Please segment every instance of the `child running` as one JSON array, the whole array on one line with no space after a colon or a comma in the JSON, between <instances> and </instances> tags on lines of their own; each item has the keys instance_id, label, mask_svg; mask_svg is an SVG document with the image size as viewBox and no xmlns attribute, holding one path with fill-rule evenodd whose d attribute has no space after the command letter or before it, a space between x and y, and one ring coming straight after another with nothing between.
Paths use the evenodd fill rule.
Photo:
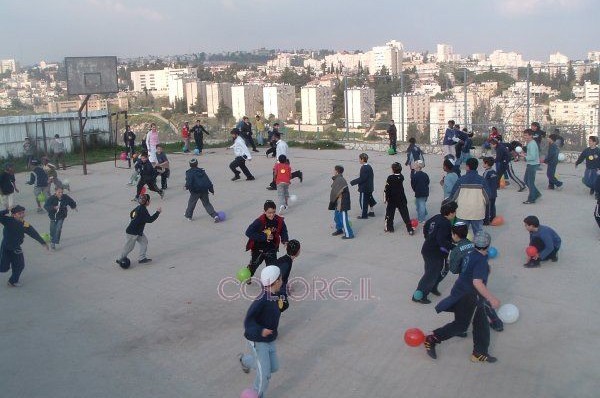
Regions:
<instances>
[{"instance_id":1,"label":"child running","mask_svg":"<svg viewBox=\"0 0 600 398\"><path fill-rule=\"evenodd\" d=\"M77 212L76 203L70 196L63 193L63 188L57 187L55 190L55 194L49 197L46 201L44 207L48 213L50 221L51 250L57 250L59 245L64 221L67 218L68 208L69 207Z\"/></svg>"},{"instance_id":2,"label":"child running","mask_svg":"<svg viewBox=\"0 0 600 398\"><path fill-rule=\"evenodd\" d=\"M156 179L159 174L150 161L147 152L143 152L140 156L140 162L136 164L136 169L139 173L139 180L137 186L136 195L134 201L138 200L141 194L142 189L146 184L150 190L158 193L162 199L164 196L164 191L158 188L156 184ZM156 153L154 156L156 157Z\"/></svg>"},{"instance_id":3,"label":"child running","mask_svg":"<svg viewBox=\"0 0 600 398\"><path fill-rule=\"evenodd\" d=\"M492 308L497 309L501 302L490 292L486 286L489 274L489 265L487 259L487 252L491 242L490 234L480 230L476 235L473 242L476 249L467 254L464 260L460 274L453 287L450 296L442 300L436 307L436 312L454 312L454 320L444 326L433 331L425 340L425 348L429 356L433 359L437 359L436 345L455 336L464 335L471 321L473 325L473 337L474 347L470 360L477 363L494 363L498 359L488 354L490 335L488 321L484 309L485 299L489 302Z\"/></svg>"},{"instance_id":4,"label":"child running","mask_svg":"<svg viewBox=\"0 0 600 398\"><path fill-rule=\"evenodd\" d=\"M198 162L196 158L194 158L189 161L190 168L186 171L185 184L184 188L189 191L190 195L185 213L185 217L188 221L192 221L193 213L198 200L200 199L207 213L213 218L215 223L217 223L221 221L209 200L209 192L214 195L214 188L212 183L204 169L198 167Z\"/></svg>"},{"instance_id":5,"label":"child running","mask_svg":"<svg viewBox=\"0 0 600 398\"><path fill-rule=\"evenodd\" d=\"M285 155L278 155L278 161L273 168L273 172L275 176L275 180L277 189L279 205L279 214L281 215L287 209L288 205L289 191L289 187L291 179L291 168L287 159Z\"/></svg>"},{"instance_id":6,"label":"child running","mask_svg":"<svg viewBox=\"0 0 600 398\"><path fill-rule=\"evenodd\" d=\"M33 191L35 198L37 206L37 213L44 213L42 206L49 195L49 184L48 177L46 173L40 165L39 161L35 159L31 161L32 166L34 167L30 174L30 179L26 184L35 186Z\"/></svg>"},{"instance_id":7,"label":"child running","mask_svg":"<svg viewBox=\"0 0 600 398\"><path fill-rule=\"evenodd\" d=\"M288 283L292 268L293 261L300 255L301 246L299 240L291 239L286 246L286 254L278 259L276 265L281 270L282 286L279 293L280 307L281 312L283 312L290 306L287 298L290 292L290 288L288 287Z\"/></svg>"},{"instance_id":8,"label":"child running","mask_svg":"<svg viewBox=\"0 0 600 398\"><path fill-rule=\"evenodd\" d=\"M251 252L251 258L248 267L252 277L260 265L263 261L268 265L275 265L277 258L277 254L280 244L287 245L289 239L287 227L284 221L284 218L276 214L276 204L271 200L267 200L263 205L264 213L255 220L248 227L245 234L248 238L246 250ZM248 283L252 280L248 278Z\"/></svg>"},{"instance_id":9,"label":"child running","mask_svg":"<svg viewBox=\"0 0 600 398\"><path fill-rule=\"evenodd\" d=\"M421 160L415 162L413 168L414 172L411 176L411 186L415 194L415 201L418 219L419 223L425 223L428 214L426 205L429 194L429 188L430 180L428 175L422 171L424 164Z\"/></svg>"}]
</instances>

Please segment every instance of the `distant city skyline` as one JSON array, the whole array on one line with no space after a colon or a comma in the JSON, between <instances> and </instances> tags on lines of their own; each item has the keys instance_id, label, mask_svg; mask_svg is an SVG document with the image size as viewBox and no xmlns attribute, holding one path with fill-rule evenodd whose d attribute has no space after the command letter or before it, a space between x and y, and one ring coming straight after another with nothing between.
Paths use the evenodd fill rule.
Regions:
<instances>
[{"instance_id":1,"label":"distant city skyline","mask_svg":"<svg viewBox=\"0 0 600 398\"><path fill-rule=\"evenodd\" d=\"M391 40L403 42L405 51L436 52L437 43L451 44L455 53L467 56L473 53L490 53L496 49L521 53L525 60L547 61L550 54L558 51L572 59L585 59L588 51L600 50L597 40L600 30L596 20L600 6L593 0L456 0L452 2L433 0L426 2L385 0L367 3L357 0L277 0L218 0L165 2L156 0L85 0L75 3L65 0L44 1L38 0L27 1L5 0L0 4L0 58L14 58L24 66L42 61L61 61L65 56L114 55L128 57L242 50L247 51L263 47L269 49L297 49L366 50Z\"/></svg>"}]
</instances>

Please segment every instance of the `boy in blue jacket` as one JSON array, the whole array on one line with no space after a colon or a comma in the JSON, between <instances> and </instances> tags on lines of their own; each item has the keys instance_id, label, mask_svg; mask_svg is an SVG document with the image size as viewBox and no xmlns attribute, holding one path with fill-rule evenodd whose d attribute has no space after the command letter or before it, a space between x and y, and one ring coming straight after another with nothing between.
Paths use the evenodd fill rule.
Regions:
<instances>
[{"instance_id":1,"label":"boy in blue jacket","mask_svg":"<svg viewBox=\"0 0 600 398\"><path fill-rule=\"evenodd\" d=\"M484 225L489 225L496 216L496 206L497 190L498 186L499 176L493 167L495 162L493 157L484 157L483 162L483 169L484 167L483 177L488 185L489 191L489 200L488 205L486 209L486 217L484 221Z\"/></svg>"},{"instance_id":2,"label":"boy in blue jacket","mask_svg":"<svg viewBox=\"0 0 600 398\"><path fill-rule=\"evenodd\" d=\"M600 148L598 148L598 137L594 136L590 136L588 140L589 147L582 152L575 163L575 168L585 160L586 164L586 168L583 180L584 184L590 189L590 195L593 195L595 191L595 183L597 176L597 171L600 170Z\"/></svg>"},{"instance_id":3,"label":"boy in blue jacket","mask_svg":"<svg viewBox=\"0 0 600 398\"><path fill-rule=\"evenodd\" d=\"M532 215L526 217L524 220L525 229L530 233L530 240L529 245L536 247L538 254L530 258L530 259L524 266L527 268L539 267L541 261L551 260L553 262L557 262L558 258L557 254L561 246L561 237L551 228L540 224L538 217Z\"/></svg>"},{"instance_id":4,"label":"boy in blue jacket","mask_svg":"<svg viewBox=\"0 0 600 398\"><path fill-rule=\"evenodd\" d=\"M359 177L351 181L350 186L358 185L358 191L360 195L359 200L362 212L358 219L366 219L369 217L374 217L373 207L376 203L373 197L374 185L374 175L373 170L370 164L368 164L368 155L362 152L359 156L359 160L361 167Z\"/></svg>"},{"instance_id":5,"label":"boy in blue jacket","mask_svg":"<svg viewBox=\"0 0 600 398\"><path fill-rule=\"evenodd\" d=\"M411 170L411 175L415 172L413 167L416 161L420 160L424 162L424 158L423 153L420 147L416 144L416 140L413 136L409 140L409 145L406 150L407 158L404 166L408 166Z\"/></svg>"},{"instance_id":6,"label":"boy in blue jacket","mask_svg":"<svg viewBox=\"0 0 600 398\"><path fill-rule=\"evenodd\" d=\"M253 387L259 398L263 397L268 387L272 373L278 372L279 366L275 343L278 333L278 326L281 314L278 304L279 298L278 294L282 286L281 270L275 265L269 265L263 269L260 277L264 290L251 305L248 310L244 322L244 336L248 341L251 354L238 354L239 361L244 373L249 373L250 369L257 369Z\"/></svg>"}]
</instances>

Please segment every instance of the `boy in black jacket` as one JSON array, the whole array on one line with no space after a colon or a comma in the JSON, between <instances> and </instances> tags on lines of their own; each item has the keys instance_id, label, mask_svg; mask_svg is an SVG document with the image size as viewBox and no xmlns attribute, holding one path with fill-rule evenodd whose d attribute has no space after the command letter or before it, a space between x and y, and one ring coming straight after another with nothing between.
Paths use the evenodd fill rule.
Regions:
<instances>
[{"instance_id":1,"label":"boy in black jacket","mask_svg":"<svg viewBox=\"0 0 600 398\"><path fill-rule=\"evenodd\" d=\"M6 285L10 287L20 287L19 278L25 266L23 252L21 248L24 238L25 233L37 241L48 250L48 245L34 228L29 223L24 220L25 214L25 208L16 204L11 211L11 216L8 215L9 210L0 211L0 224L4 225L3 232L3 239L0 248L0 272L5 273L12 267L12 274Z\"/></svg>"},{"instance_id":2,"label":"boy in black jacket","mask_svg":"<svg viewBox=\"0 0 600 398\"><path fill-rule=\"evenodd\" d=\"M149 194L142 194L139 198L139 205L130 212L130 218L131 220L126 230L126 241L120 257L115 262L125 269L129 267L130 262L127 256L134 248L137 241L140 245L140 250L138 259L138 263L147 263L151 261L151 259L146 257L148 242L147 238L144 234L144 230L146 223L151 223L155 221L163 210L159 207L153 215L150 215L147 209L150 203L150 198Z\"/></svg>"},{"instance_id":3,"label":"boy in black jacket","mask_svg":"<svg viewBox=\"0 0 600 398\"><path fill-rule=\"evenodd\" d=\"M53 250L57 249L57 245L59 245L63 224L68 212L68 207L77 211L76 206L76 202L69 196L63 193L63 188L56 187L55 194L48 198L44 206L50 219L50 225L51 247Z\"/></svg>"},{"instance_id":4,"label":"boy in black jacket","mask_svg":"<svg viewBox=\"0 0 600 398\"><path fill-rule=\"evenodd\" d=\"M213 218L215 223L217 223L221 221L210 202L209 197L209 192L214 195L214 188L211 181L202 168L198 168L198 160L194 158L189 161L190 168L186 172L186 180L184 188L190 192L190 195L185 213L185 217L188 221L192 221L193 212L199 198L207 213Z\"/></svg>"},{"instance_id":5,"label":"boy in black jacket","mask_svg":"<svg viewBox=\"0 0 600 398\"><path fill-rule=\"evenodd\" d=\"M201 125L201 121L198 119L196 122L195 126L189 130L189 132L194 134L193 135L195 142L197 151L198 149L198 154L201 154L203 149L203 134L205 134L210 135L203 125Z\"/></svg>"},{"instance_id":6,"label":"boy in black jacket","mask_svg":"<svg viewBox=\"0 0 600 398\"><path fill-rule=\"evenodd\" d=\"M134 201L137 201L140 196L141 191L145 184L150 190L159 193L162 199L164 196L164 191L158 188L156 184L156 179L159 173L157 171L149 160L147 152L143 152L140 156L140 160L135 166L138 171L140 176Z\"/></svg>"},{"instance_id":7,"label":"boy in black jacket","mask_svg":"<svg viewBox=\"0 0 600 398\"><path fill-rule=\"evenodd\" d=\"M486 217L484 221L484 225L489 225L496 216L496 206L495 206L497 195L497 190L498 186L499 176L493 168L495 162L494 158L490 157L484 157L483 162L483 169L484 167L483 177L486 181L488 185L490 194L489 197L489 202L486 208Z\"/></svg>"},{"instance_id":8,"label":"boy in black jacket","mask_svg":"<svg viewBox=\"0 0 600 398\"><path fill-rule=\"evenodd\" d=\"M556 169L559 162L558 156L560 152L559 148L558 143L560 143L561 137L554 133L548 136L548 148L547 155L544 160L547 165L548 189L553 191L554 189L561 190L562 188L563 182L559 181L556 176Z\"/></svg>"},{"instance_id":9,"label":"boy in black jacket","mask_svg":"<svg viewBox=\"0 0 600 398\"><path fill-rule=\"evenodd\" d=\"M598 137L594 136L590 136L588 140L589 146L579 156L575 164L576 167L585 160L586 164L586 168L583 180L584 184L590 189L590 195L593 195L595 191L595 182L597 178L597 172L600 168L600 148L598 148Z\"/></svg>"},{"instance_id":10,"label":"boy in black jacket","mask_svg":"<svg viewBox=\"0 0 600 398\"><path fill-rule=\"evenodd\" d=\"M278 259L276 265L281 270L282 286L279 293L280 297L280 308L281 312L285 311L289 306L287 298L289 294L288 283L292 268L292 263L300 254L301 246L299 240L291 239L286 246L286 254Z\"/></svg>"},{"instance_id":11,"label":"boy in black jacket","mask_svg":"<svg viewBox=\"0 0 600 398\"><path fill-rule=\"evenodd\" d=\"M249 238L246 247L246 251L251 251L251 259L248 268L253 276L257 269L264 260L267 265L275 265L280 243L286 246L289 241L287 227L284 221L284 218L276 214L276 204L271 200L267 200L263 205L264 213L253 222L247 229L245 235Z\"/></svg>"},{"instance_id":12,"label":"boy in black jacket","mask_svg":"<svg viewBox=\"0 0 600 398\"><path fill-rule=\"evenodd\" d=\"M456 202L450 202L443 205L440 210L440 214L436 215L428 220L425 224L423 230L425 239L421 251L424 261L424 274L418 284L417 289L413 295L412 300L419 303L428 304L432 302L427 298L429 292L439 297L441 294L438 290L438 284L442 279L441 274L449 253L453 246L451 234L451 220L455 219L457 207Z\"/></svg>"},{"instance_id":13,"label":"boy in black jacket","mask_svg":"<svg viewBox=\"0 0 600 398\"><path fill-rule=\"evenodd\" d=\"M594 214L596 222L600 228L600 176L597 176L595 184L595 197L597 202ZM598 174L600 174L600 170L599 169Z\"/></svg>"},{"instance_id":14,"label":"boy in black jacket","mask_svg":"<svg viewBox=\"0 0 600 398\"><path fill-rule=\"evenodd\" d=\"M358 191L360 195L359 201L362 211L362 215L356 218L360 219L366 219L369 217L374 217L373 207L376 203L373 197L374 185L374 175L373 170L370 164L368 164L368 155L362 152L359 156L359 160L361 167L359 177L351 181L350 186L358 185ZM368 211L370 207L370 211Z\"/></svg>"},{"instance_id":15,"label":"boy in black jacket","mask_svg":"<svg viewBox=\"0 0 600 398\"><path fill-rule=\"evenodd\" d=\"M429 176L421 170L424 166L424 163L419 160L413 166L415 172L411 176L411 186L415 194L415 199L418 221L421 223L425 222L428 214L426 204L429 194L429 187L430 181Z\"/></svg>"},{"instance_id":16,"label":"boy in black jacket","mask_svg":"<svg viewBox=\"0 0 600 398\"><path fill-rule=\"evenodd\" d=\"M279 363L276 351L275 341L278 334L278 326L281 314L278 304L279 299L278 295L282 285L281 272L277 266L271 265L262 270L260 277L264 290L251 305L247 312L244 322L244 336L248 341L251 354L239 354L238 358L243 371L248 374L251 368L256 369L256 375L253 387L258 397L263 397L268 387L271 375L279 369Z\"/></svg>"},{"instance_id":17,"label":"boy in black jacket","mask_svg":"<svg viewBox=\"0 0 600 398\"><path fill-rule=\"evenodd\" d=\"M391 166L393 174L388 177L384 191L386 207L386 221L385 232L394 232L394 217L396 209L399 211L408 231L409 235L414 235L414 230L411 223L407 206L407 199L404 190L403 184L404 178L401 173L402 167L399 163L395 162Z\"/></svg>"}]
</instances>

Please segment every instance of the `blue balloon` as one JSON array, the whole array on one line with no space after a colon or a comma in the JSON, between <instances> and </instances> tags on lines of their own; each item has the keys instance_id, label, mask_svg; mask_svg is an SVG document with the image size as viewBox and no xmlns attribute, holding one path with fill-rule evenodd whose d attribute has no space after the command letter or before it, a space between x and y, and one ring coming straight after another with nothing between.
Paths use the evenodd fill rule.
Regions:
<instances>
[{"instance_id":1,"label":"blue balloon","mask_svg":"<svg viewBox=\"0 0 600 398\"><path fill-rule=\"evenodd\" d=\"M494 247L490 247L488 250L488 254L489 258L493 258L497 257L498 253L498 250Z\"/></svg>"},{"instance_id":2,"label":"blue balloon","mask_svg":"<svg viewBox=\"0 0 600 398\"><path fill-rule=\"evenodd\" d=\"M194 148L194 153L195 155L199 155L200 153L199 149L197 147L195 150Z\"/></svg>"},{"instance_id":3,"label":"blue balloon","mask_svg":"<svg viewBox=\"0 0 600 398\"><path fill-rule=\"evenodd\" d=\"M416 290L413 295L413 297L415 300L419 300L423 299L423 292L419 290Z\"/></svg>"}]
</instances>

